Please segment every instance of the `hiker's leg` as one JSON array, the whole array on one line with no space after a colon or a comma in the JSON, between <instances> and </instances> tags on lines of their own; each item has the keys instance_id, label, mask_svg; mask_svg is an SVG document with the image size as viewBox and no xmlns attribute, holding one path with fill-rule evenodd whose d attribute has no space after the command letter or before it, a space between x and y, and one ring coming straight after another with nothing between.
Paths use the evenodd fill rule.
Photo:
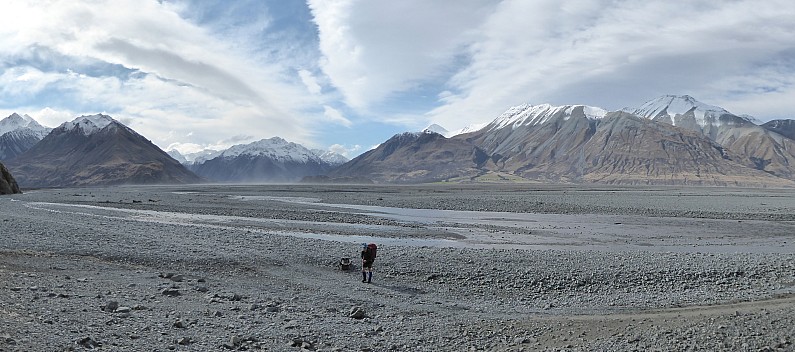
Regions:
<instances>
[{"instance_id":1,"label":"hiker's leg","mask_svg":"<svg viewBox=\"0 0 795 352\"><path fill-rule=\"evenodd\" d=\"M370 282L371 282L372 278L372 268L370 268L368 272L368 276L367 281Z\"/></svg>"}]
</instances>

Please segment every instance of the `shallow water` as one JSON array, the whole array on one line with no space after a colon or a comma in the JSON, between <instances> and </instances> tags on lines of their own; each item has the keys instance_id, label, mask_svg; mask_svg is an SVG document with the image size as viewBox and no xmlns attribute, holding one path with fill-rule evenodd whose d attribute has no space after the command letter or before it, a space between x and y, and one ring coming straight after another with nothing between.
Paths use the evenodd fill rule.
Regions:
<instances>
[{"instance_id":1,"label":"shallow water","mask_svg":"<svg viewBox=\"0 0 795 352\"><path fill-rule=\"evenodd\" d=\"M281 235L349 243L376 242L384 245L465 248L499 248L628 251L698 252L715 253L722 252L789 253L795 252L795 224L785 222L646 217L640 216L543 214L396 208L376 206L320 203L320 199L305 197L279 197L254 195L222 196L255 206L257 202L285 202L313 207L319 205L336 208L341 212L386 218L404 222L417 223L429 230L454 233L463 236L463 239L418 238L410 235L393 237L342 235L320 231L296 231L297 228L322 227L353 230L371 233L406 233L406 228L395 226L319 222L186 213L106 207L90 205L37 202L26 202L25 206L31 209L68 213L77 216L103 217L109 219L222 229L243 230L262 235Z\"/></svg>"}]
</instances>

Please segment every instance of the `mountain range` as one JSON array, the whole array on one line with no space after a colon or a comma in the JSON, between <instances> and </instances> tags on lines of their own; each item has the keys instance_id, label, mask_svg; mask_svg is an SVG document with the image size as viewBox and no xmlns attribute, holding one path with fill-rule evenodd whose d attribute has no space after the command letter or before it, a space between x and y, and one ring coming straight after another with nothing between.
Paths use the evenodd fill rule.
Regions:
<instances>
[{"instance_id":1,"label":"mountain range","mask_svg":"<svg viewBox=\"0 0 795 352\"><path fill-rule=\"evenodd\" d=\"M201 179L189 171L148 140L123 124L106 115L99 114L79 117L54 129L31 148L7 161L7 167L22 187L58 187L130 184L185 183L199 182Z\"/></svg>"},{"instance_id":2,"label":"mountain range","mask_svg":"<svg viewBox=\"0 0 795 352\"><path fill-rule=\"evenodd\" d=\"M193 163L186 163L187 167L200 176L214 182L296 182L307 176L323 175L335 167L349 161L343 155L317 149L311 150L299 144L287 141L278 137L274 137L246 144L235 145L216 154L208 153L198 157Z\"/></svg>"},{"instance_id":3,"label":"mountain range","mask_svg":"<svg viewBox=\"0 0 795 352\"><path fill-rule=\"evenodd\" d=\"M483 127L469 133L441 135L438 126L416 133L399 134L329 173L331 177L366 177L378 182L422 182L449 181L468 182L489 179L620 184L668 184L758 186L793 186L795 141L785 135L793 130L790 120L759 126L749 117L735 115L721 108L701 103L689 96L670 96L653 99L639 107L610 112L600 108L581 105L555 106L547 105L522 105L513 107Z\"/></svg>"},{"instance_id":4,"label":"mountain range","mask_svg":"<svg viewBox=\"0 0 795 352\"><path fill-rule=\"evenodd\" d=\"M110 117L102 114L82 116L52 129L44 128L29 116L14 114L0 121L0 151L7 169L3 175L9 190L13 180L21 187L56 187L127 184L216 182L295 182L305 178L309 182L339 182L343 180L362 180L383 183L451 182L562 182L616 184L659 184L729 186L795 186L795 120L774 120L760 125L750 116L734 114L722 108L702 103L689 96L666 95L649 101L638 107L612 111L585 105L521 105L510 108L495 119L451 132L438 125L431 125L423 131L397 134L377 147L349 161L339 154L321 150L312 150L278 137L233 146L225 150L207 150L185 155L173 150L167 153L133 130Z\"/></svg>"},{"instance_id":5,"label":"mountain range","mask_svg":"<svg viewBox=\"0 0 795 352\"><path fill-rule=\"evenodd\" d=\"M12 159L30 148L44 138L52 129L48 128L42 126L31 117L27 115L21 115L14 113L0 121L0 160L5 160Z\"/></svg>"},{"instance_id":6,"label":"mountain range","mask_svg":"<svg viewBox=\"0 0 795 352\"><path fill-rule=\"evenodd\" d=\"M102 114L82 116L52 129L43 127L29 116L15 113L0 121L0 142L0 152L10 171L23 187L57 187L128 184L217 182L295 182L306 176L322 175L332 168L349 160L339 154L318 149L310 150L298 144L289 142L277 137L248 144L236 145L226 150L207 150L189 155L192 162L175 150L166 153L138 133L107 115Z\"/></svg>"}]
</instances>

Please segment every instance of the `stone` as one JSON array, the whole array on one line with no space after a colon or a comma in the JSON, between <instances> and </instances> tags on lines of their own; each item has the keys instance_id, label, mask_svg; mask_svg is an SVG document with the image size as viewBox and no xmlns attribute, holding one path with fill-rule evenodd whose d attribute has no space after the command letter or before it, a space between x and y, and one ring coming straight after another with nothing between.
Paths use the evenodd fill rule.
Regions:
<instances>
[{"instance_id":1,"label":"stone","mask_svg":"<svg viewBox=\"0 0 795 352\"><path fill-rule=\"evenodd\" d=\"M78 339L75 343L78 345L88 349L92 349L100 347L102 344L93 340L91 337L82 337L84 338Z\"/></svg>"},{"instance_id":2,"label":"stone","mask_svg":"<svg viewBox=\"0 0 795 352\"><path fill-rule=\"evenodd\" d=\"M193 342L190 337L183 337L179 339L175 342L179 345L183 345L183 346L191 344Z\"/></svg>"},{"instance_id":3,"label":"stone","mask_svg":"<svg viewBox=\"0 0 795 352\"><path fill-rule=\"evenodd\" d=\"M181 294L179 290L175 288L168 288L161 291L162 295L172 297L180 296Z\"/></svg>"},{"instance_id":4,"label":"stone","mask_svg":"<svg viewBox=\"0 0 795 352\"><path fill-rule=\"evenodd\" d=\"M350 309L349 317L351 318L358 319L362 319L366 317L366 313L364 309L360 307L354 307Z\"/></svg>"},{"instance_id":5,"label":"stone","mask_svg":"<svg viewBox=\"0 0 795 352\"><path fill-rule=\"evenodd\" d=\"M131 307L121 306L117 308L116 308L115 312L118 313L127 313L131 312L132 308Z\"/></svg>"},{"instance_id":6,"label":"stone","mask_svg":"<svg viewBox=\"0 0 795 352\"><path fill-rule=\"evenodd\" d=\"M108 301L103 307L102 305L102 310L106 312L111 312L109 313L115 312L118 307L119 307L119 303L116 301Z\"/></svg>"}]
</instances>

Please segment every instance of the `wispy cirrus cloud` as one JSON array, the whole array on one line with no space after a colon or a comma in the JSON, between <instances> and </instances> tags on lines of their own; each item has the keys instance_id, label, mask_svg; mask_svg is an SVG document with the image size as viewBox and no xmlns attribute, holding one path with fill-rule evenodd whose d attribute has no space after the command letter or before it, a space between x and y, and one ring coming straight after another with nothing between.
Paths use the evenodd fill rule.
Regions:
<instances>
[{"instance_id":1,"label":"wispy cirrus cloud","mask_svg":"<svg viewBox=\"0 0 795 352\"><path fill-rule=\"evenodd\" d=\"M328 145L374 145L397 133L438 123L451 130L493 119L509 107L523 103L588 104L613 109L634 105L663 94L687 94L739 114L751 114L763 120L790 116L795 106L795 5L785 0L713 2L579 0L575 1L467 0L455 1L321 0L294 1L268 0L74 0L10 0L3 3L0 24L0 112L17 111L30 114L51 126L63 122L64 117L104 111L124 121L162 147L175 146L187 150L207 147L220 148L243 135L254 140L277 136L313 147Z\"/></svg>"},{"instance_id":2,"label":"wispy cirrus cloud","mask_svg":"<svg viewBox=\"0 0 795 352\"><path fill-rule=\"evenodd\" d=\"M131 123L132 127L162 146L182 142L209 145L243 132L263 138L278 135L292 140L311 144L313 122L325 119L321 106L306 98L306 88L295 73L294 64L276 60L274 54L254 55L261 48L238 44L254 42L252 31L219 33L190 20L182 11L198 8L189 3L127 0L101 1L14 1L3 5L0 22L7 24L0 28L0 65L4 67L2 96L0 109L27 107L37 110L66 111L78 114L102 110ZM269 32L270 20L258 22L262 34L258 39L271 38L269 53L283 49L295 53L294 43L278 42ZM193 140L175 140L189 135ZM22 105L16 99L21 97L27 100ZM49 118L63 115L49 113ZM220 26L225 19L215 21Z\"/></svg>"},{"instance_id":3,"label":"wispy cirrus cloud","mask_svg":"<svg viewBox=\"0 0 795 352\"><path fill-rule=\"evenodd\" d=\"M556 1L471 1L444 3L338 0L310 2L320 33L320 46L325 60L321 67L351 106L366 110L393 96L414 96L401 115L419 123L438 122L449 128L491 120L510 106L523 103L588 104L614 109L635 105L663 94L690 94L709 103L718 104L738 113L748 113L769 119L795 109L795 92L788 77L795 77L795 65L783 57L792 57L795 29L795 5L789 1L774 0L761 3L756 1L620 2L606 0ZM429 104L420 96L434 92L434 105L423 112L410 111L412 106ZM457 10L468 10L461 16Z\"/></svg>"}]
</instances>

